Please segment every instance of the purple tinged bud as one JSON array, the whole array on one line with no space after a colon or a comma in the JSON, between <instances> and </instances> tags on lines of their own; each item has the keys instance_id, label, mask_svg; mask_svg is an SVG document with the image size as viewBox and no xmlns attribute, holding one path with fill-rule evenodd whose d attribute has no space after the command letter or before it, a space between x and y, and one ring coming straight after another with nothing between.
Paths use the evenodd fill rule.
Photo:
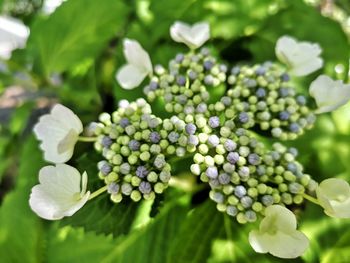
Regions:
<instances>
[{"instance_id":1,"label":"purple tinged bud","mask_svg":"<svg viewBox=\"0 0 350 263\"><path fill-rule=\"evenodd\" d=\"M248 208L252 206L253 202L252 198L248 196L245 196L241 198L240 201L242 205L244 208Z\"/></svg>"},{"instance_id":2,"label":"purple tinged bud","mask_svg":"<svg viewBox=\"0 0 350 263\"><path fill-rule=\"evenodd\" d=\"M227 139L224 144L224 148L228 151L230 152L235 150L237 147L237 143L231 140L232 139Z\"/></svg>"},{"instance_id":3,"label":"purple tinged bud","mask_svg":"<svg viewBox=\"0 0 350 263\"><path fill-rule=\"evenodd\" d=\"M216 179L218 176L218 171L216 167L214 166L210 166L212 167L208 167L206 171L206 174L208 178L212 179Z\"/></svg>"},{"instance_id":4,"label":"purple tinged bud","mask_svg":"<svg viewBox=\"0 0 350 263\"><path fill-rule=\"evenodd\" d=\"M173 131L169 133L168 138L170 142L175 143L177 142L180 136L179 134Z\"/></svg>"},{"instance_id":5,"label":"purple tinged bud","mask_svg":"<svg viewBox=\"0 0 350 263\"><path fill-rule=\"evenodd\" d=\"M288 82L290 80L290 76L286 73L283 73L280 77L281 81L286 82Z\"/></svg>"},{"instance_id":6,"label":"purple tinged bud","mask_svg":"<svg viewBox=\"0 0 350 263\"><path fill-rule=\"evenodd\" d=\"M175 60L177 63L181 63L183 61L184 57L185 56L181 53L178 53L175 58Z\"/></svg>"},{"instance_id":7,"label":"purple tinged bud","mask_svg":"<svg viewBox=\"0 0 350 263\"><path fill-rule=\"evenodd\" d=\"M210 135L208 138L208 143L213 147L217 147L215 146L219 145L220 141L219 137L216 135Z\"/></svg>"},{"instance_id":8,"label":"purple tinged bud","mask_svg":"<svg viewBox=\"0 0 350 263\"><path fill-rule=\"evenodd\" d=\"M248 158L248 162L252 165L258 165L260 162L260 158L258 154L254 153L250 154L249 154Z\"/></svg>"},{"instance_id":9,"label":"purple tinged bud","mask_svg":"<svg viewBox=\"0 0 350 263\"><path fill-rule=\"evenodd\" d=\"M139 142L136 140L131 140L128 145L130 149L130 150L134 151L138 151L140 148L140 142Z\"/></svg>"},{"instance_id":10,"label":"purple tinged bud","mask_svg":"<svg viewBox=\"0 0 350 263\"><path fill-rule=\"evenodd\" d=\"M110 137L106 136L105 135L102 139L102 142L101 143L104 147L109 148L113 143L112 139Z\"/></svg>"},{"instance_id":11,"label":"purple tinged bud","mask_svg":"<svg viewBox=\"0 0 350 263\"><path fill-rule=\"evenodd\" d=\"M266 172L266 170L264 166L261 165L257 167L257 174L261 176L265 174Z\"/></svg>"},{"instance_id":12,"label":"purple tinged bud","mask_svg":"<svg viewBox=\"0 0 350 263\"><path fill-rule=\"evenodd\" d=\"M180 86L184 86L186 83L186 78L183 76L178 76L176 79L176 83Z\"/></svg>"},{"instance_id":13,"label":"purple tinged bud","mask_svg":"<svg viewBox=\"0 0 350 263\"><path fill-rule=\"evenodd\" d=\"M289 191L294 194L299 194L303 192L304 191L304 187L301 184L294 182L290 184L289 185Z\"/></svg>"},{"instance_id":14,"label":"purple tinged bud","mask_svg":"<svg viewBox=\"0 0 350 263\"><path fill-rule=\"evenodd\" d=\"M219 66L219 70L222 72L226 73L227 71L227 66L224 64L220 64Z\"/></svg>"},{"instance_id":15,"label":"purple tinged bud","mask_svg":"<svg viewBox=\"0 0 350 263\"><path fill-rule=\"evenodd\" d=\"M197 128L196 125L195 125L192 123L188 123L187 125L186 123L185 129L187 133L187 134L191 135L195 134Z\"/></svg>"},{"instance_id":16,"label":"purple tinged bud","mask_svg":"<svg viewBox=\"0 0 350 263\"><path fill-rule=\"evenodd\" d=\"M249 211L246 211L245 216L248 222L255 222L257 218L257 216L255 212L251 210L247 210Z\"/></svg>"},{"instance_id":17,"label":"purple tinged bud","mask_svg":"<svg viewBox=\"0 0 350 263\"><path fill-rule=\"evenodd\" d=\"M197 146L199 144L199 140L197 136L193 135L189 135L188 140L188 144L193 146Z\"/></svg>"},{"instance_id":18,"label":"purple tinged bud","mask_svg":"<svg viewBox=\"0 0 350 263\"><path fill-rule=\"evenodd\" d=\"M257 68L255 72L256 74L256 75L260 76L265 74L266 73L266 69L264 67L261 67Z\"/></svg>"},{"instance_id":19,"label":"purple tinged bud","mask_svg":"<svg viewBox=\"0 0 350 263\"><path fill-rule=\"evenodd\" d=\"M226 158L229 163L234 164L239 160L239 154L236 152L230 152L227 156Z\"/></svg>"},{"instance_id":20,"label":"purple tinged bud","mask_svg":"<svg viewBox=\"0 0 350 263\"><path fill-rule=\"evenodd\" d=\"M158 87L158 83L154 81L151 81L149 85L149 89L152 91L156 90Z\"/></svg>"},{"instance_id":21,"label":"purple tinged bud","mask_svg":"<svg viewBox=\"0 0 350 263\"><path fill-rule=\"evenodd\" d=\"M207 61L204 61L203 66L205 70L211 70L211 69L213 66L213 62L209 60L205 60Z\"/></svg>"},{"instance_id":22,"label":"purple tinged bud","mask_svg":"<svg viewBox=\"0 0 350 263\"><path fill-rule=\"evenodd\" d=\"M212 189L217 188L221 185L220 184L218 180L217 179L213 179L209 181L209 184Z\"/></svg>"},{"instance_id":23,"label":"purple tinged bud","mask_svg":"<svg viewBox=\"0 0 350 263\"><path fill-rule=\"evenodd\" d=\"M290 153L295 157L299 156L298 155L298 150L296 148L292 147L288 149L289 154Z\"/></svg>"},{"instance_id":24,"label":"purple tinged bud","mask_svg":"<svg viewBox=\"0 0 350 263\"><path fill-rule=\"evenodd\" d=\"M265 97L266 95L266 90L263 88L258 88L256 92L256 96L259 98Z\"/></svg>"},{"instance_id":25,"label":"purple tinged bud","mask_svg":"<svg viewBox=\"0 0 350 263\"><path fill-rule=\"evenodd\" d=\"M284 88L282 87L279 91L280 96L283 97L287 97L289 94L290 93L288 88Z\"/></svg>"},{"instance_id":26,"label":"purple tinged bud","mask_svg":"<svg viewBox=\"0 0 350 263\"><path fill-rule=\"evenodd\" d=\"M236 131L236 135L239 136L247 135L246 134L246 130L242 128L238 128Z\"/></svg>"},{"instance_id":27,"label":"purple tinged bud","mask_svg":"<svg viewBox=\"0 0 350 263\"><path fill-rule=\"evenodd\" d=\"M273 204L274 202L274 198L270 195L264 195L262 198L262 202L265 206L269 206Z\"/></svg>"},{"instance_id":28,"label":"purple tinged bud","mask_svg":"<svg viewBox=\"0 0 350 263\"><path fill-rule=\"evenodd\" d=\"M137 175L139 178L143 178L146 177L149 173L149 172L145 166L138 166L135 173L136 173L136 177Z\"/></svg>"},{"instance_id":29,"label":"purple tinged bud","mask_svg":"<svg viewBox=\"0 0 350 263\"><path fill-rule=\"evenodd\" d=\"M142 181L139 186L139 191L143 194L150 194L152 190L152 187L150 183L148 182Z\"/></svg>"},{"instance_id":30,"label":"purple tinged bud","mask_svg":"<svg viewBox=\"0 0 350 263\"><path fill-rule=\"evenodd\" d=\"M234 192L234 193L236 197L241 198L245 196L247 192L245 187L241 185L239 185L235 187Z\"/></svg>"},{"instance_id":31,"label":"purple tinged bud","mask_svg":"<svg viewBox=\"0 0 350 263\"><path fill-rule=\"evenodd\" d=\"M239 121L242 123L247 123L249 120L249 115L245 112L241 112L238 117Z\"/></svg>"},{"instance_id":32,"label":"purple tinged bud","mask_svg":"<svg viewBox=\"0 0 350 263\"><path fill-rule=\"evenodd\" d=\"M159 133L154 131L150 133L149 138L152 143L158 143L160 141L161 137Z\"/></svg>"},{"instance_id":33,"label":"purple tinged bud","mask_svg":"<svg viewBox=\"0 0 350 263\"><path fill-rule=\"evenodd\" d=\"M250 171L248 167L244 166L242 168L241 166L238 172L238 173L241 178L245 178L249 177Z\"/></svg>"},{"instance_id":34,"label":"purple tinged bud","mask_svg":"<svg viewBox=\"0 0 350 263\"><path fill-rule=\"evenodd\" d=\"M122 128L126 128L130 123L128 119L127 118L123 118L119 121L121 122L119 123Z\"/></svg>"},{"instance_id":35,"label":"purple tinged bud","mask_svg":"<svg viewBox=\"0 0 350 263\"><path fill-rule=\"evenodd\" d=\"M213 76L209 75L206 75L204 78L204 83L207 85L213 85L214 79L213 81Z\"/></svg>"},{"instance_id":36,"label":"purple tinged bud","mask_svg":"<svg viewBox=\"0 0 350 263\"><path fill-rule=\"evenodd\" d=\"M98 162L97 166L98 168L102 173L102 174L106 175L110 173L112 169L110 164L106 161L104 160L99 162Z\"/></svg>"},{"instance_id":37,"label":"purple tinged bud","mask_svg":"<svg viewBox=\"0 0 350 263\"><path fill-rule=\"evenodd\" d=\"M188 73L188 77L192 80L195 80L197 77L197 73L193 71L191 71Z\"/></svg>"},{"instance_id":38,"label":"purple tinged bud","mask_svg":"<svg viewBox=\"0 0 350 263\"><path fill-rule=\"evenodd\" d=\"M217 203L223 203L224 201L224 196L223 194L219 192L215 192L212 196L213 201L215 201Z\"/></svg>"},{"instance_id":39,"label":"purple tinged bud","mask_svg":"<svg viewBox=\"0 0 350 263\"><path fill-rule=\"evenodd\" d=\"M213 117L210 117L208 123L211 128L216 128L220 126L220 121L219 117L215 116L211 116Z\"/></svg>"},{"instance_id":40,"label":"purple tinged bud","mask_svg":"<svg viewBox=\"0 0 350 263\"><path fill-rule=\"evenodd\" d=\"M231 205L229 207L228 205L226 211L228 215L233 217L237 215L238 211L236 207Z\"/></svg>"},{"instance_id":41,"label":"purple tinged bud","mask_svg":"<svg viewBox=\"0 0 350 263\"><path fill-rule=\"evenodd\" d=\"M284 121L289 119L290 115L290 113L286 111L282 111L281 113L280 111L279 118Z\"/></svg>"},{"instance_id":42,"label":"purple tinged bud","mask_svg":"<svg viewBox=\"0 0 350 263\"><path fill-rule=\"evenodd\" d=\"M198 113L205 113L207 110L207 104L203 103L202 103L198 104L198 105L196 109Z\"/></svg>"},{"instance_id":43,"label":"purple tinged bud","mask_svg":"<svg viewBox=\"0 0 350 263\"><path fill-rule=\"evenodd\" d=\"M187 101L187 99L186 95L182 94L180 96L179 94L176 98L176 99L179 103L180 104L185 105Z\"/></svg>"},{"instance_id":44,"label":"purple tinged bud","mask_svg":"<svg viewBox=\"0 0 350 263\"><path fill-rule=\"evenodd\" d=\"M305 105L306 103L306 98L302 95L300 95L296 97L296 100L299 105Z\"/></svg>"},{"instance_id":45,"label":"purple tinged bud","mask_svg":"<svg viewBox=\"0 0 350 263\"><path fill-rule=\"evenodd\" d=\"M296 133L298 133L300 130L300 126L296 123L291 123L289 127L290 131Z\"/></svg>"},{"instance_id":46,"label":"purple tinged bud","mask_svg":"<svg viewBox=\"0 0 350 263\"><path fill-rule=\"evenodd\" d=\"M276 161L280 159L281 157L279 153L275 151L271 151L270 154L274 161L275 160Z\"/></svg>"},{"instance_id":47,"label":"purple tinged bud","mask_svg":"<svg viewBox=\"0 0 350 263\"><path fill-rule=\"evenodd\" d=\"M226 106L230 106L232 103L232 99L230 97L226 96L225 96L221 98L221 102Z\"/></svg>"},{"instance_id":48,"label":"purple tinged bud","mask_svg":"<svg viewBox=\"0 0 350 263\"><path fill-rule=\"evenodd\" d=\"M294 163L288 163L287 166L287 170L288 170L293 173L296 173L298 169L296 164Z\"/></svg>"},{"instance_id":49,"label":"purple tinged bud","mask_svg":"<svg viewBox=\"0 0 350 263\"><path fill-rule=\"evenodd\" d=\"M159 169L163 168L166 163L165 159L163 155L159 155L155 158L154 162L154 166Z\"/></svg>"},{"instance_id":50,"label":"purple tinged bud","mask_svg":"<svg viewBox=\"0 0 350 263\"><path fill-rule=\"evenodd\" d=\"M219 183L223 185L229 184L231 180L230 174L229 176L227 173L222 173L224 174L220 174L218 178Z\"/></svg>"},{"instance_id":51,"label":"purple tinged bud","mask_svg":"<svg viewBox=\"0 0 350 263\"><path fill-rule=\"evenodd\" d=\"M114 182L113 182L109 184L108 184L107 188L107 192L111 194L118 194L118 193L120 189L120 185L119 185Z\"/></svg>"}]
</instances>

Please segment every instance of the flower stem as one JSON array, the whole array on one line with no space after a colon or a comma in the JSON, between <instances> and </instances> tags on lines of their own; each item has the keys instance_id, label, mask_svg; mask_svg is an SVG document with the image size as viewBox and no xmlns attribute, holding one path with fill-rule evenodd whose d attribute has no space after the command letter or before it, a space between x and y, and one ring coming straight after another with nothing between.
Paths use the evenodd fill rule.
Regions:
<instances>
[{"instance_id":1,"label":"flower stem","mask_svg":"<svg viewBox=\"0 0 350 263\"><path fill-rule=\"evenodd\" d=\"M97 139L97 137L89 137L79 136L78 140L82 142L95 142Z\"/></svg>"},{"instance_id":2,"label":"flower stem","mask_svg":"<svg viewBox=\"0 0 350 263\"><path fill-rule=\"evenodd\" d=\"M90 195L89 200L90 200L96 197L107 190L107 185L97 190Z\"/></svg>"},{"instance_id":3,"label":"flower stem","mask_svg":"<svg viewBox=\"0 0 350 263\"><path fill-rule=\"evenodd\" d=\"M302 196L309 201L317 205L320 205L317 199L305 193L304 192Z\"/></svg>"}]
</instances>

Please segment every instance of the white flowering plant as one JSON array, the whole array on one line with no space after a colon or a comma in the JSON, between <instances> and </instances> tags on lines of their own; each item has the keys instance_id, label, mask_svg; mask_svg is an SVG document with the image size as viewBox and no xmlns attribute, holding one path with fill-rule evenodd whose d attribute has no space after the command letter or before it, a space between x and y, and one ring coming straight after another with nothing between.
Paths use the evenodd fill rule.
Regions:
<instances>
[{"instance_id":1,"label":"white flowering plant","mask_svg":"<svg viewBox=\"0 0 350 263\"><path fill-rule=\"evenodd\" d=\"M4 0L4 8L28 25L16 26L29 33L17 43L16 33L0 35L0 44L11 48L2 59L0 81L10 93L10 99L0 99L0 103L16 108L2 130L5 138L0 156L4 161L0 168L0 245L1 262L39 262L43 261L78 262L282 262L290 260L297 262L346 262L348 258L347 246L350 241L346 231L350 223L349 113L350 87L348 83L349 57L345 32L338 23L326 17L315 8L300 1L286 2L253 1L255 9L244 1L163 2L150 0L133 2L119 1L68 0L27 8L28 16ZM297 25L292 17L300 18Z\"/></svg>"}]
</instances>

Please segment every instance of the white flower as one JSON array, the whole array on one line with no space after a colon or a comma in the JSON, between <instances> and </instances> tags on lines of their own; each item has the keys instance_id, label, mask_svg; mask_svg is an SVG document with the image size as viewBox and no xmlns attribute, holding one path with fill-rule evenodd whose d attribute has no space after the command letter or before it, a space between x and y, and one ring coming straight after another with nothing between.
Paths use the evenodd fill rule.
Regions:
<instances>
[{"instance_id":1,"label":"white flower","mask_svg":"<svg viewBox=\"0 0 350 263\"><path fill-rule=\"evenodd\" d=\"M346 85L340 80L335 81L329 77L325 75L321 75L311 83L309 90L310 95L315 98L318 109L314 112L319 113L323 113L332 111L342 106L348 102L350 98L350 84Z\"/></svg>"},{"instance_id":2,"label":"white flower","mask_svg":"<svg viewBox=\"0 0 350 263\"><path fill-rule=\"evenodd\" d=\"M0 16L0 58L9 59L11 56L12 51L18 48L22 48L25 46L27 39L29 35L29 31L28 27L24 25L22 21L11 17L4 16Z\"/></svg>"},{"instance_id":3,"label":"white flower","mask_svg":"<svg viewBox=\"0 0 350 263\"><path fill-rule=\"evenodd\" d=\"M89 198L90 192L86 192L87 182L87 176L86 172L83 173L82 178L78 170L66 164L58 164L55 166L47 166L42 168L39 173L39 184L33 187L30 197L29 202L31 209L39 216L48 220L55 220L60 219L66 216L71 216L81 208L82 208Z\"/></svg>"},{"instance_id":4,"label":"white flower","mask_svg":"<svg viewBox=\"0 0 350 263\"><path fill-rule=\"evenodd\" d=\"M201 46L209 39L210 35L210 28L208 23L206 22L202 22L196 23L191 26L185 23L178 21L171 26L170 30L170 34L172 38L174 41L186 44L189 48L194 49L195 49Z\"/></svg>"},{"instance_id":5,"label":"white flower","mask_svg":"<svg viewBox=\"0 0 350 263\"><path fill-rule=\"evenodd\" d=\"M284 207L279 205L273 205L265 208L265 218L261 221L259 230L254 230L249 233L249 242L255 251L259 253L269 253L277 257L284 258L295 258L301 256L307 248L309 244L308 238L300 231L296 230L297 224L295 216L291 211Z\"/></svg>"},{"instance_id":6,"label":"white flower","mask_svg":"<svg viewBox=\"0 0 350 263\"><path fill-rule=\"evenodd\" d=\"M69 109L61 104L57 104L52 108L51 113L45 115L40 118L39 122L35 125L34 130L37 138L42 141L40 146L44 153L45 160L55 163L63 163L67 161L72 157L75 145L78 139L79 135L83 130L82 124L79 118Z\"/></svg>"},{"instance_id":7,"label":"white flower","mask_svg":"<svg viewBox=\"0 0 350 263\"><path fill-rule=\"evenodd\" d=\"M147 75L151 75L153 72L152 64L150 58L148 54L137 41L129 39L124 39L123 46L124 55L127 61L127 64L120 68L117 73L116 78L120 85L125 89L132 89L140 85L141 83Z\"/></svg>"},{"instance_id":8,"label":"white flower","mask_svg":"<svg viewBox=\"0 0 350 263\"><path fill-rule=\"evenodd\" d=\"M290 69L290 73L296 76L304 76L309 74L319 69L323 66L323 60L318 56L321 54L322 50L319 45L315 43L305 42L297 42L294 38L287 36L283 36L278 39L276 44L275 51L277 58L283 63L287 65Z\"/></svg>"},{"instance_id":9,"label":"white flower","mask_svg":"<svg viewBox=\"0 0 350 263\"><path fill-rule=\"evenodd\" d=\"M344 180L335 178L331 178L325 180L321 182L316 190L316 194L319 202L322 207L323 207L326 214L332 217L341 218L350 218L350 188L349 184Z\"/></svg>"}]
</instances>

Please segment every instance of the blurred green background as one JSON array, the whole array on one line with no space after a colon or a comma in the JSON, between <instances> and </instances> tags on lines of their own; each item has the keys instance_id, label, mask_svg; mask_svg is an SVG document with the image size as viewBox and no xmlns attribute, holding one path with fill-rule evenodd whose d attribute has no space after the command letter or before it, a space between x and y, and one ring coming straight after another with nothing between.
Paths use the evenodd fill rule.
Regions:
<instances>
[{"instance_id":1,"label":"blurred green background","mask_svg":"<svg viewBox=\"0 0 350 263\"><path fill-rule=\"evenodd\" d=\"M137 39L150 54L153 64L160 63L164 65L178 52L186 52L186 47L173 42L169 35L169 27L176 19L191 23L204 20L210 22L212 38L207 45L214 48L219 59L232 65L239 62L255 63L274 59L274 44L281 35L288 34L302 40L317 42L321 45L325 62L324 73L348 82L349 72L350 2L346 0L303 1L299 0L131 0L67 0L51 14L42 0L0 0L0 12L20 19L30 28L30 35L25 48L13 51L11 58L0 62L0 262L125 262L129 263L186 262L278 262L283 261L267 255L256 254L249 245L247 238L248 230L258 225L246 226L239 225L218 212L211 201L205 201L205 194L171 189L153 204L145 203L140 205L126 202L114 206L105 195L91 202L73 217L56 222L43 221L30 210L28 200L31 187L36 184L38 171L45 164L31 130L41 113L47 112L51 105L58 101L72 109L86 123L95 120L102 111L112 112L121 98L132 100L142 96L142 88L131 91L122 90L115 80L115 71L125 63L122 52L122 39L126 37ZM300 160L305 167L305 171L318 182L328 177L340 177L350 181L350 104L334 112L318 117L315 128L296 140L286 143L300 149ZM298 211L300 227L310 239L311 245L303 257L289 262L350 262L350 221L327 218L320 208L308 203ZM88 144L77 149L71 164L91 175L97 174L96 157ZM301 92L307 94L309 84L317 75L297 80ZM91 185L99 185L98 180L89 179ZM186 168L177 170L186 177Z\"/></svg>"}]
</instances>

